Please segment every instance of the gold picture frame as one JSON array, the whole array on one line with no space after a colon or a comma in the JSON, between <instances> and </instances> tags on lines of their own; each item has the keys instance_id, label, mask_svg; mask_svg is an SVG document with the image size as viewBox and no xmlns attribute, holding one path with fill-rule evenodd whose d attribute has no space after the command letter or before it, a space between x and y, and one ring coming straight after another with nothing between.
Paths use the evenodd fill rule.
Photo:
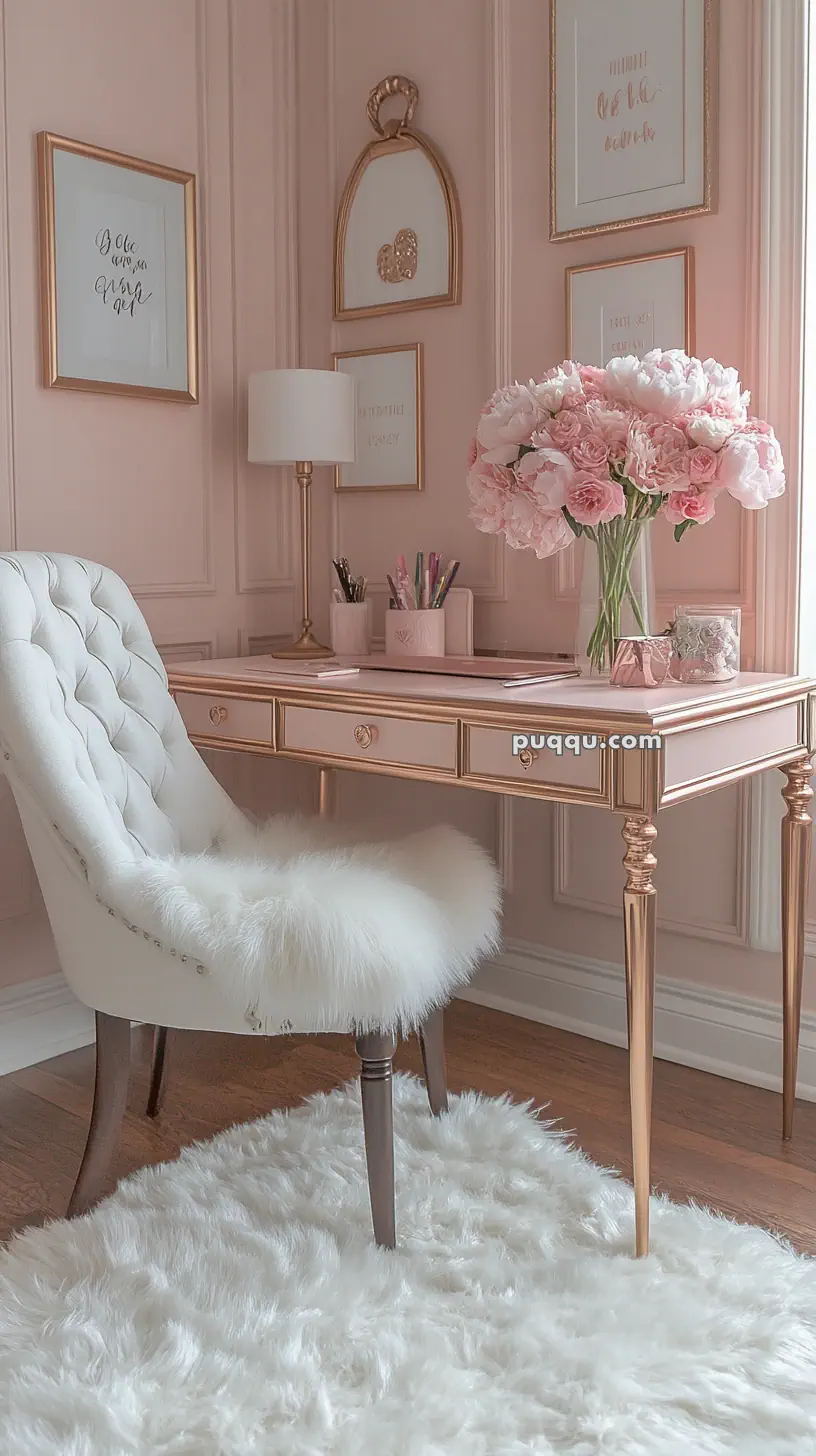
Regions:
<instances>
[{"instance_id":1,"label":"gold picture frame","mask_svg":"<svg viewBox=\"0 0 816 1456\"><path fill-rule=\"evenodd\" d=\"M342 369L345 360L366 360L384 356L413 355L413 364L404 370L406 378L410 375L413 386L414 412L414 428L411 438L414 480L379 483L343 484L343 473L360 469L364 462L360 458L359 432L361 425L360 409L400 407L398 400L386 401L383 406L360 404L360 374L357 378L357 459L353 465L336 465L334 473L334 489L341 494L392 491L422 491L424 487L424 410L423 387L423 345L414 343L337 352L332 355L333 369ZM387 370L380 368L377 372L378 384L388 384ZM395 441L393 455L394 463L400 463Z\"/></svg>"},{"instance_id":2,"label":"gold picture frame","mask_svg":"<svg viewBox=\"0 0 816 1456\"><path fill-rule=\"evenodd\" d=\"M687 354L693 355L696 347L696 308L694 248L689 246L675 248L565 268L566 358L573 358L575 345L574 307L575 297L574 283L577 277L645 264L667 262L677 258L682 264L683 298L681 313L682 343L661 340L648 343L649 347L674 348L682 347ZM582 356L580 362L602 366L608 361ZM622 348L616 353L639 352L635 349Z\"/></svg>"},{"instance_id":3,"label":"gold picture frame","mask_svg":"<svg viewBox=\"0 0 816 1456\"><path fill-rule=\"evenodd\" d=\"M559 0L549 0L549 241L557 242L697 216L710 213L716 209L716 149L718 110L717 70L719 51L719 0L702 0L702 68L701 101L702 158L702 197L698 203L680 206L582 226L559 228L557 216L558 200L557 153L558 149L556 57L557 35L556 13Z\"/></svg>"},{"instance_id":4,"label":"gold picture frame","mask_svg":"<svg viewBox=\"0 0 816 1456\"><path fill-rule=\"evenodd\" d=\"M434 307L455 305L461 302L462 274L462 234L461 212L455 183L444 158L425 135L410 126L419 97L417 85L404 76L392 76L381 81L370 94L366 113L378 137L359 154L345 186L337 214L334 238L334 319L340 321ZM417 150L430 164L443 199L447 225L447 275L444 289L424 296L395 296L393 300L348 305L346 299L346 259L349 223L363 176L372 163L391 155L403 155ZM396 287L411 282L415 275L418 254L422 256L423 241L411 227L399 221L393 236L371 239L372 260L382 282ZM379 109L386 98L401 94L407 103L401 119L380 123Z\"/></svg>"},{"instance_id":5,"label":"gold picture frame","mask_svg":"<svg viewBox=\"0 0 816 1456\"><path fill-rule=\"evenodd\" d=\"M37 135L39 216L41 333L43 384L48 387L148 397L191 404L198 401L197 248L196 243L196 182L193 174L43 131ZM175 300L175 311L167 310L178 327L172 344L173 360L167 371L185 372L184 386L140 382L121 378L95 378L60 368L60 339L61 317L59 271L60 232L55 195L55 158L61 153L150 177L182 188L180 215L183 219L184 319L182 324L180 300ZM131 312L138 283L130 283L137 262L146 271L149 266L146 258L133 260L124 252L108 254L112 261L105 266L122 269L119 277L104 275L105 288L99 290L100 274L93 291L107 303L109 287L115 308L117 291L130 287L130 293L117 299L124 305L120 312Z\"/></svg>"}]
</instances>

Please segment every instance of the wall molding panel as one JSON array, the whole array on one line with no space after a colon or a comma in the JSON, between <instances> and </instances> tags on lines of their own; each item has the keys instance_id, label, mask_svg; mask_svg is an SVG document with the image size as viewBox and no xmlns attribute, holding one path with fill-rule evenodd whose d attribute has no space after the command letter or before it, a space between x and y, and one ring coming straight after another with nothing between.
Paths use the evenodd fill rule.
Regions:
<instances>
[{"instance_id":1,"label":"wall molding panel","mask_svg":"<svg viewBox=\"0 0 816 1456\"><path fill-rule=\"evenodd\" d=\"M201 572L198 580L128 583L136 600L165 597L211 596L217 592L212 541L213 453L209 445L213 406L211 366L212 348L209 301L211 297L212 281L209 265L209 254L211 190L209 186L210 130L210 92L207 0L195 0L195 52L197 159L196 169L197 203L196 231L198 278L198 339L200 396L198 405L189 407L195 410L201 433L201 520L202 554Z\"/></svg>"},{"instance_id":2,"label":"wall molding panel","mask_svg":"<svg viewBox=\"0 0 816 1456\"><path fill-rule=\"evenodd\" d=\"M749 784L738 784L736 836L737 843L736 883L734 889L736 915L733 923L695 919L691 914L680 920L660 914L660 872L659 849L656 882L658 890L658 926L662 929L680 935L742 947L751 945L750 895L751 875L751 838L750 831L751 801ZM571 836L574 830L574 817L568 804L554 804L553 809L553 903L595 914L611 916L620 921L621 909L619 897L613 904L571 887ZM622 870L620 883L622 894L624 879Z\"/></svg>"},{"instance_id":3,"label":"wall molding panel","mask_svg":"<svg viewBox=\"0 0 816 1456\"><path fill-rule=\"evenodd\" d=\"M10 300L11 295L8 166L8 134L6 106L6 2L0 0L0 116L2 120L3 134L0 150L0 268L0 548L13 550L16 545L16 518L13 391L11 361L11 333Z\"/></svg>"},{"instance_id":4,"label":"wall molding panel","mask_svg":"<svg viewBox=\"0 0 816 1456\"><path fill-rule=\"evenodd\" d=\"M626 1003L624 970L620 965L512 939L503 953L481 970L472 985L459 995L463 999L621 1047L626 1045ZM659 978L655 995L655 1056L774 1091L781 1091L782 1019L779 1005L680 980ZM802 1019L797 1096L816 1102L816 1014L804 1013Z\"/></svg>"},{"instance_id":5,"label":"wall molding panel","mask_svg":"<svg viewBox=\"0 0 816 1456\"><path fill-rule=\"evenodd\" d=\"M0 1077L55 1056L91 1044L95 1041L94 1011L77 1001L60 972L0 989Z\"/></svg>"},{"instance_id":6,"label":"wall molding panel","mask_svg":"<svg viewBox=\"0 0 816 1456\"><path fill-rule=\"evenodd\" d=\"M233 319L234 474L236 485L235 548L237 593L288 592L294 609L294 591L298 578L294 476L291 467L254 467L247 464L244 393L247 375L252 367L286 368L298 365L299 320L297 205L296 46L295 0L268 0L270 17L269 93L270 122L266 135L267 180L273 192L274 227L268 253L271 282L270 295L276 301L266 322L269 333L265 360L245 365L236 315ZM230 108L233 149L235 144L236 89L241 85L240 68L236 68L235 29L241 4L229 0L229 68ZM268 569L262 576L253 575L248 560L248 542L257 537L260 529L266 537ZM232 167L232 256L234 297L237 311L237 274L235 171ZM260 489L265 493L264 513L271 512L271 526L259 526L252 499Z\"/></svg>"}]
</instances>

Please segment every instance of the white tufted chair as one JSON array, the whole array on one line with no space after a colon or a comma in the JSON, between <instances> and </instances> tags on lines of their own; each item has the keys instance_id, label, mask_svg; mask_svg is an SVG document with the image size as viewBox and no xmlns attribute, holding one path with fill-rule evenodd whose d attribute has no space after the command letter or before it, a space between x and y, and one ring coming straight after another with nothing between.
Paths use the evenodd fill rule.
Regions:
<instances>
[{"instance_id":1,"label":"white tufted chair","mask_svg":"<svg viewBox=\"0 0 816 1456\"><path fill-rule=\"evenodd\" d=\"M473 842L449 828L412 836L394 844L346 844L323 822L273 820L260 829L250 824L217 783L189 740L147 626L124 582L103 566L62 554L0 554L0 747L43 893L64 974L74 993L97 1013L96 1083L89 1138L68 1213L84 1212L98 1198L125 1109L132 1019L167 1027L231 1032L354 1031L361 1064L364 1126L375 1237L383 1246L395 1244L391 1103L391 1059L398 1030L420 1030L432 1111L446 1106L441 1008L497 938L498 889L495 868Z\"/></svg>"}]
</instances>

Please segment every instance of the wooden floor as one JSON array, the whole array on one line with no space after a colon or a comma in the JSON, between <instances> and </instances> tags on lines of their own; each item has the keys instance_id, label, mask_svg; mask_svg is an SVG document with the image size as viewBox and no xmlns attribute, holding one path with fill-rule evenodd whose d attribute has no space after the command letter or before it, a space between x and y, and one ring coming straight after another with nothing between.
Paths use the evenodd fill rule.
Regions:
<instances>
[{"instance_id":1,"label":"wooden floor","mask_svg":"<svg viewBox=\"0 0 816 1456\"><path fill-rule=\"evenodd\" d=\"M801 1249L816 1253L816 1105L799 1103L794 1143L783 1147L780 1137L781 1101L775 1094L660 1061L656 1064L653 1173L656 1186L678 1200L699 1199L737 1218L782 1230ZM350 1038L328 1037L259 1039L179 1032L170 1042L166 1107L155 1124L143 1117L147 1086L149 1030L135 1030L130 1101L115 1176L176 1155L181 1145L276 1108L291 1105L315 1090L328 1090L356 1073L357 1065ZM506 1092L543 1106L595 1161L631 1175L625 1054L622 1050L460 1001L447 1012L448 1071L451 1090L473 1087L492 1095ZM83 1149L92 1094L93 1049L89 1047L0 1079L0 1239L22 1225L63 1213ZM422 1068L414 1039L398 1048L397 1067L418 1071Z\"/></svg>"}]
</instances>

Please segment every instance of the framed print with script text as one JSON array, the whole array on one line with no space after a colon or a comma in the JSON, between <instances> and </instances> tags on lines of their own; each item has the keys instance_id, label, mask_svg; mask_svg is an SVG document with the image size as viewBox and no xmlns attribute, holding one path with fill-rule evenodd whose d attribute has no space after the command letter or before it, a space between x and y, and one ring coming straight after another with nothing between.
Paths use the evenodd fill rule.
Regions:
<instances>
[{"instance_id":1,"label":"framed print with script text","mask_svg":"<svg viewBox=\"0 0 816 1456\"><path fill-rule=\"evenodd\" d=\"M550 241L555 241L713 210L718 0L586 0L550 0Z\"/></svg>"},{"instance_id":2,"label":"framed print with script text","mask_svg":"<svg viewBox=\"0 0 816 1456\"><path fill-rule=\"evenodd\" d=\"M339 491L394 490L421 490L423 486L423 447L422 347L419 343L333 354L334 369L353 375L356 385L356 458L354 463L335 466L335 489Z\"/></svg>"},{"instance_id":3,"label":"framed print with script text","mask_svg":"<svg viewBox=\"0 0 816 1456\"><path fill-rule=\"evenodd\" d=\"M42 350L44 385L196 402L198 395L195 177L188 173L43 132L38 135Z\"/></svg>"},{"instance_id":4,"label":"framed print with script text","mask_svg":"<svg viewBox=\"0 0 816 1456\"><path fill-rule=\"evenodd\" d=\"M602 263L571 267L566 270L566 312L567 328L566 357L603 368L611 358L629 355L642 356L652 349L678 349L694 354L694 249L688 247Z\"/></svg>"}]
</instances>

